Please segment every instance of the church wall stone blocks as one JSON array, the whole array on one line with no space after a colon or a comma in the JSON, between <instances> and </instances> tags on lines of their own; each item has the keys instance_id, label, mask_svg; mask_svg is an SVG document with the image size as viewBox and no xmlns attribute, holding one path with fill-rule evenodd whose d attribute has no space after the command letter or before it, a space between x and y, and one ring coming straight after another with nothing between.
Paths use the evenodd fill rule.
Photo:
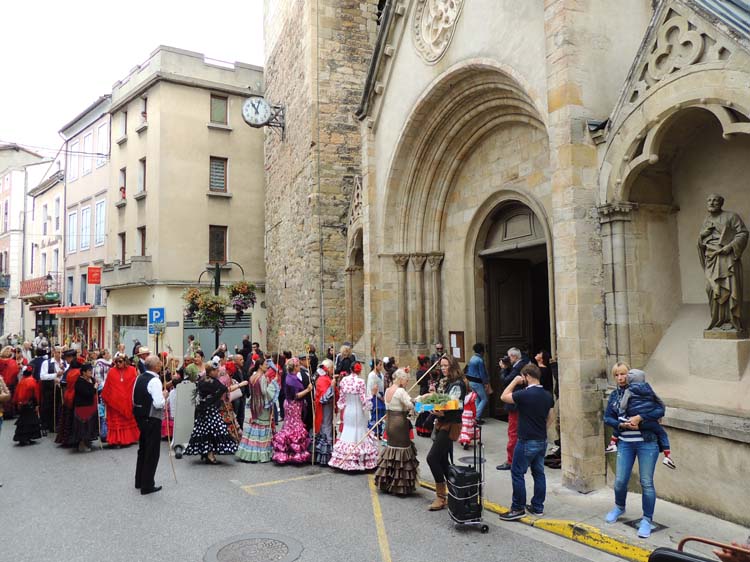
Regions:
<instances>
[{"instance_id":1,"label":"church wall stone blocks","mask_svg":"<svg viewBox=\"0 0 750 562\"><path fill-rule=\"evenodd\" d=\"M750 502L750 491L737 480L714 485L720 464L695 462L721 455L728 474L740 475L750 462L750 340L704 340L709 313L696 244L708 193L721 192L729 209L750 221L747 179L750 175L750 12L734 1L731 19L710 0L536 0L520 3L510 0L420 0L276 2L267 23L267 92L274 103L287 103L287 141L266 134L269 339L286 329L284 347L298 349L306 342L352 341L361 356L393 354L406 364L441 341L452 352L452 336L463 336L465 358L476 340L487 344L490 370L510 346L550 349L559 361L563 482L583 493L613 482L613 467L605 463L602 406L612 364L619 360L643 369L669 407L664 422L674 439L680 470L655 476L659 495L748 525L748 515L731 506ZM750 290L745 283L745 309L750 301ZM750 257L742 265L747 280Z\"/></svg>"}]
</instances>

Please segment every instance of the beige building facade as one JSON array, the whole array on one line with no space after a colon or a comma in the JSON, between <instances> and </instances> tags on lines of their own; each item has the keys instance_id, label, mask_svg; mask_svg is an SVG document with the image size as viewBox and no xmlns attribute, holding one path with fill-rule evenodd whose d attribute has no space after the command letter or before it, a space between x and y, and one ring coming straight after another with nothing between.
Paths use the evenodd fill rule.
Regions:
<instances>
[{"instance_id":1,"label":"beige building facade","mask_svg":"<svg viewBox=\"0 0 750 562\"><path fill-rule=\"evenodd\" d=\"M727 208L750 220L746 191L750 77L750 6L741 0L639 0L626 3L614 0L478 0L444 3L433 0L337 3L281 2L266 11L267 92L300 118L294 123L318 143L307 164L282 157L288 149L266 134L267 193L276 194L287 188L286 174L308 171L301 193L311 202L322 196L349 204L310 214L312 224L343 224L346 237L318 236L321 261L338 265L330 280L324 267L305 270L338 304L339 334L331 334L328 322L297 333L285 347L302 345L305 337L324 342L351 339L364 353L394 354L407 363L439 342L466 359L476 341L487 343L489 368L511 347L550 350L559 362L563 483L583 493L613 482L612 467L605 462L602 408L612 364L620 359L647 370L650 381L668 405L664 424L684 461L677 472L656 471L658 495L746 524L750 521L740 506L750 501L742 470L750 461L748 340L721 341L702 338L709 317L696 243L708 193L724 194ZM319 109L334 106L330 93L360 77L359 133L343 137L326 125ZM271 301L269 334L282 331L286 316L303 315L313 296L297 284ZM345 155L360 151L351 185L342 170L325 168L328 151ZM331 43L371 50L365 62L353 56L344 71ZM268 237L267 263L290 249L290 239ZM294 95L301 87L320 95L309 108ZM280 232L295 232L295 221L278 222L267 212L268 220ZM347 41L332 31L338 24L347 27ZM321 296L319 308L334 310ZM745 307L750 300L750 287L745 286ZM362 16L362 26L346 23Z\"/></svg>"},{"instance_id":2,"label":"beige building facade","mask_svg":"<svg viewBox=\"0 0 750 562\"><path fill-rule=\"evenodd\" d=\"M14 144L1 144L0 150L0 337L15 335L17 339L24 341L24 319L25 311L21 297L23 293L23 282L25 278L24 259L26 244L24 233L27 201L26 192L37 177L33 172L30 179L27 167L44 162L44 158L40 155Z\"/></svg>"},{"instance_id":3,"label":"beige building facade","mask_svg":"<svg viewBox=\"0 0 750 562\"><path fill-rule=\"evenodd\" d=\"M48 340L54 343L60 342L59 323L52 310L61 307L63 294L62 273L64 256L63 251L65 177L64 166L64 156L60 156L56 159L26 166L26 170L31 181L28 186L24 235L26 250L24 254L24 279L21 284L20 298L23 303L24 336L31 342L37 333L44 333Z\"/></svg>"},{"instance_id":4,"label":"beige building facade","mask_svg":"<svg viewBox=\"0 0 750 562\"><path fill-rule=\"evenodd\" d=\"M240 110L247 95L263 93L263 69L241 63L229 64L204 58L203 54L161 46L113 87L110 110L111 138L106 259L102 282L107 298L107 339L113 347L122 342L130 353L136 340L154 349L158 343L147 331L149 308L165 308L166 330L157 345L162 351L169 347L178 355L185 349L185 340L192 332L209 352L215 348L212 333L192 325L183 318L182 292L200 282L209 289L214 263L220 263L222 285L244 279L258 285L258 303L236 324L232 312L227 310L227 326L221 337L232 349L244 333L265 344L266 323L265 314L263 244L264 173L263 168L263 133L244 124Z\"/></svg>"},{"instance_id":5,"label":"beige building facade","mask_svg":"<svg viewBox=\"0 0 750 562\"><path fill-rule=\"evenodd\" d=\"M108 224L114 211L108 200L111 182L110 158L110 95L103 95L96 100L59 131L65 142L66 160L64 214L65 264L62 272L63 292L61 306L51 310L59 319L60 340L68 345L75 341L84 349L101 349L107 346L105 321L106 317L106 296L95 276L105 263L107 246Z\"/></svg>"}]
</instances>

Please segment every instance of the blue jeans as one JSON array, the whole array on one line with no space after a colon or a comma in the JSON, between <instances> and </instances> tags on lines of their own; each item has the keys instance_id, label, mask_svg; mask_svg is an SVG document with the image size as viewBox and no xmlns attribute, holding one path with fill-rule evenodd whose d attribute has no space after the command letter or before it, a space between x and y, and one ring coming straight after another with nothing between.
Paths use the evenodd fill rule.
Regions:
<instances>
[{"instance_id":1,"label":"blue jeans","mask_svg":"<svg viewBox=\"0 0 750 562\"><path fill-rule=\"evenodd\" d=\"M544 460L547 444L547 440L523 440L519 439L514 450L511 473L513 493L511 510L524 510L526 503L525 473L530 467L534 483L534 492L531 503L532 507L537 511L543 511L546 494L546 479L544 471Z\"/></svg>"},{"instance_id":2,"label":"blue jeans","mask_svg":"<svg viewBox=\"0 0 750 562\"><path fill-rule=\"evenodd\" d=\"M473 391L477 393L476 414L476 419L481 419L485 407L488 401L488 398L483 384L481 383L470 381L470 386Z\"/></svg>"},{"instance_id":3,"label":"blue jeans","mask_svg":"<svg viewBox=\"0 0 750 562\"><path fill-rule=\"evenodd\" d=\"M642 491L642 504L643 516L652 519L656 500L656 494L653 479L655 468L659 454L659 447L657 441L625 442L620 440L618 444L616 470L616 477L614 486L615 496L615 502L618 507L624 509L626 505L627 490L634 463L637 456L639 467L639 474Z\"/></svg>"}]
</instances>

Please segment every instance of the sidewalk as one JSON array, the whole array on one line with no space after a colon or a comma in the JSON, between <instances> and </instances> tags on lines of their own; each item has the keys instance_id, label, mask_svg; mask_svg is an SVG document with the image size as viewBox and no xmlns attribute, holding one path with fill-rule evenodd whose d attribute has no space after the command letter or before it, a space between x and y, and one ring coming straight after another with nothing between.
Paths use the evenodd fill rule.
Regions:
<instances>
[{"instance_id":1,"label":"sidewalk","mask_svg":"<svg viewBox=\"0 0 750 562\"><path fill-rule=\"evenodd\" d=\"M613 525L604 523L604 516L613 506L613 491L609 487L587 494L580 494L561 485L561 470L544 467L547 480L547 494L544 517L527 516L520 522L555 533L629 560L646 561L650 552L657 547L675 547L684 536L696 535L728 543L734 540L744 541L750 534L750 530L742 526L659 499L657 501L654 520L667 528L652 533L649 539L639 539L635 530L624 523L641 517L641 495L629 491L626 515ZM496 518L496 513L507 511L510 505L512 491L510 471L498 471L494 468L505 461L505 450L507 442L507 423L492 419L483 426L486 464L484 496L485 502L485 519ZM414 436L420 462L420 478L424 487L434 489L434 482L425 458L432 443L430 439ZM464 464L459 459L464 458L471 464L472 449L465 451L457 442L454 446L454 462ZM686 547L688 551L700 552L710 557L710 548L692 543ZM532 488L531 473L525 477L530 500ZM659 462L656 470L670 470Z\"/></svg>"}]
</instances>

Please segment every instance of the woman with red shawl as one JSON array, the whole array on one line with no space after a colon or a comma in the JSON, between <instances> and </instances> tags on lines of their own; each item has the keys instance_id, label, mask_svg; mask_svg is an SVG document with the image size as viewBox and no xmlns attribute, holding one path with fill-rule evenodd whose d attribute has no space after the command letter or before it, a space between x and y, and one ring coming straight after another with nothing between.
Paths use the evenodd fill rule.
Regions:
<instances>
[{"instance_id":1,"label":"woman with red shawl","mask_svg":"<svg viewBox=\"0 0 750 562\"><path fill-rule=\"evenodd\" d=\"M67 447L78 444L70 441L73 426L74 410L75 386L80 373L81 364L78 359L75 350L69 350L64 353L64 357L71 358L68 370L63 374L63 380L65 387L63 394L63 404L58 431L55 442L63 447Z\"/></svg>"},{"instance_id":2,"label":"woman with red shawl","mask_svg":"<svg viewBox=\"0 0 750 562\"><path fill-rule=\"evenodd\" d=\"M14 349L10 346L5 346L0 353L0 377L2 377L12 396L13 396L18 379L18 373L19 371L18 364L14 357ZM8 420L13 418L15 414L15 410L12 399L5 404L4 418Z\"/></svg>"},{"instance_id":3,"label":"woman with red shawl","mask_svg":"<svg viewBox=\"0 0 750 562\"><path fill-rule=\"evenodd\" d=\"M102 392L102 397L107 409L107 416L108 430L107 441L110 447L128 446L139 441L140 433L132 411L133 407L132 399L134 386L138 374L135 368L127 364L124 356L118 352L115 356L113 365L109 371Z\"/></svg>"},{"instance_id":4,"label":"woman with red shawl","mask_svg":"<svg viewBox=\"0 0 750 562\"><path fill-rule=\"evenodd\" d=\"M16 422L16 428L13 440L17 442L22 446L31 444L32 440L41 438L40 423L38 415L38 408L40 401L40 388L33 376L31 370L25 369L22 374L22 378L18 383L15 390L13 400L14 405L18 413L18 419Z\"/></svg>"},{"instance_id":5,"label":"woman with red shawl","mask_svg":"<svg viewBox=\"0 0 750 562\"><path fill-rule=\"evenodd\" d=\"M333 407L336 400L334 387L331 375L334 369L333 361L327 359L323 361L317 371L318 376L315 385L315 463L320 465L327 466L331 456L333 444Z\"/></svg>"}]
</instances>

